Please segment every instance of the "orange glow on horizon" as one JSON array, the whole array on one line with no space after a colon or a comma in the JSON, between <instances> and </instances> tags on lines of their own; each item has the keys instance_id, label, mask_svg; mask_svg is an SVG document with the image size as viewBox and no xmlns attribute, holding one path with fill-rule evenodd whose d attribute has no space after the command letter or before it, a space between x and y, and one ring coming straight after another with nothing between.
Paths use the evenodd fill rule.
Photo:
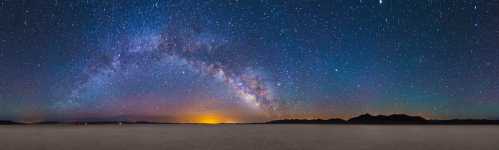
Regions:
<instances>
[{"instance_id":1,"label":"orange glow on horizon","mask_svg":"<svg viewBox=\"0 0 499 150\"><path fill-rule=\"evenodd\" d=\"M230 123L236 123L236 122L229 118L222 115L214 114L204 114L193 117L193 118L191 122L193 123L208 124L213 124Z\"/></svg>"},{"instance_id":2,"label":"orange glow on horizon","mask_svg":"<svg viewBox=\"0 0 499 150\"><path fill-rule=\"evenodd\" d=\"M217 117L215 116L203 116L201 117L200 117L198 121L199 123L210 124L218 124L223 122Z\"/></svg>"}]
</instances>

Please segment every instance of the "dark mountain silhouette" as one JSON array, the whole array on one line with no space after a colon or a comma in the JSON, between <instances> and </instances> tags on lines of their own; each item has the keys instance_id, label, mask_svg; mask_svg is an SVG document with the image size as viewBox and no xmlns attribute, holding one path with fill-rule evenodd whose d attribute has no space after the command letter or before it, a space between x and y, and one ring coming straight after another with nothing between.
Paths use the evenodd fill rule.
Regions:
<instances>
[{"instance_id":1,"label":"dark mountain silhouette","mask_svg":"<svg viewBox=\"0 0 499 150\"><path fill-rule=\"evenodd\" d=\"M495 120L479 119L453 119L451 120L431 120L431 124L443 124L443 125L447 124L464 125L499 125L499 120Z\"/></svg>"},{"instance_id":2,"label":"dark mountain silhouette","mask_svg":"<svg viewBox=\"0 0 499 150\"><path fill-rule=\"evenodd\" d=\"M294 119L274 120L265 123L270 124L408 124L431 125L499 125L499 120L475 119L463 119L441 120L428 120L422 117L418 116L412 116L404 114L393 114L388 116L382 115L378 115L374 116L369 114L364 114L352 118L346 121L345 120L337 119L322 120L320 119L309 120L305 119Z\"/></svg>"},{"instance_id":3,"label":"dark mountain silhouette","mask_svg":"<svg viewBox=\"0 0 499 150\"><path fill-rule=\"evenodd\" d=\"M63 121L50 120L38 122L16 121L0 120L0 125L20 124L21 125L33 125L38 124L42 125L61 124L85 125L100 124L171 124L170 121L174 118L165 116L147 116L127 115L120 116L116 116L94 117L76 118L72 118L60 119Z\"/></svg>"},{"instance_id":4,"label":"dark mountain silhouette","mask_svg":"<svg viewBox=\"0 0 499 150\"><path fill-rule=\"evenodd\" d=\"M425 124L429 123L429 121L422 117L416 116L411 116L403 114L394 114L387 116L381 115L373 116L369 114L364 114L359 116L352 118L348 120L348 123L355 124Z\"/></svg>"},{"instance_id":5,"label":"dark mountain silhouette","mask_svg":"<svg viewBox=\"0 0 499 150\"><path fill-rule=\"evenodd\" d=\"M19 124L19 123L11 121L0 120L0 125L8 125Z\"/></svg>"}]
</instances>

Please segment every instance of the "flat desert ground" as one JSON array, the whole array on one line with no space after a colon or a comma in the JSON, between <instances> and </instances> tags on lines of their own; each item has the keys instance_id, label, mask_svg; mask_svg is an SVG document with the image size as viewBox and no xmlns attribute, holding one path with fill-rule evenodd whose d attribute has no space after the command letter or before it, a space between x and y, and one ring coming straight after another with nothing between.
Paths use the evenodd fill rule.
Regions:
<instances>
[{"instance_id":1,"label":"flat desert ground","mask_svg":"<svg viewBox=\"0 0 499 150\"><path fill-rule=\"evenodd\" d=\"M35 125L13 126L0 126L0 150L7 150L132 150L151 150L155 149L170 150L204 150L208 149L215 150L321 150L329 149L334 150L471 150L499 150L499 126L451 126L429 125L425 126L409 125L390 126L386 125L261 125L121 125L90 125L86 126L70 125Z\"/></svg>"}]
</instances>

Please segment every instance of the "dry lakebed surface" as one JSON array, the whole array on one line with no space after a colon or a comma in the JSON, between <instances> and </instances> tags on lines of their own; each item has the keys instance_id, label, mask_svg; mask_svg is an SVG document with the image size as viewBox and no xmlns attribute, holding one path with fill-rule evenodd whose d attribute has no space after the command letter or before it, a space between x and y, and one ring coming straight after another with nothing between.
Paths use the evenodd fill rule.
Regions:
<instances>
[{"instance_id":1,"label":"dry lakebed surface","mask_svg":"<svg viewBox=\"0 0 499 150\"><path fill-rule=\"evenodd\" d=\"M278 125L260 124L232 125L228 124L218 125L172 124L148 125L133 124L133 125L8 125L0 126L0 150L7 150L125 150L150 150L154 149L171 150L179 149L194 150L203 150L207 149L218 150L272 150L276 149L289 150L322 150L326 149L337 150L473 150L499 150L499 126L475 125L471 126L459 125L454 126L444 125Z\"/></svg>"}]
</instances>

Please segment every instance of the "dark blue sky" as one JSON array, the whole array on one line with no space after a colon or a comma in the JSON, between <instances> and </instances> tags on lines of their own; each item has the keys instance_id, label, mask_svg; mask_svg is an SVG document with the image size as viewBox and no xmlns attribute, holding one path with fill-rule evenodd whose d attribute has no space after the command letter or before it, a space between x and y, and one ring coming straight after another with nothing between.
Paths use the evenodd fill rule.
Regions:
<instances>
[{"instance_id":1,"label":"dark blue sky","mask_svg":"<svg viewBox=\"0 0 499 150\"><path fill-rule=\"evenodd\" d=\"M149 120L195 122L204 116L215 116L223 122L235 122L258 121L286 117L309 118L348 117L362 113L406 113L433 118L499 118L499 17L499 1L489 0L319 0L285 1L227 0L195 1L191 0L173 1L162 0L138 1L110 1L90 0L74 1L40 0L0 0L0 119L32 121L48 120L107 119L119 117L131 120Z\"/></svg>"}]
</instances>

